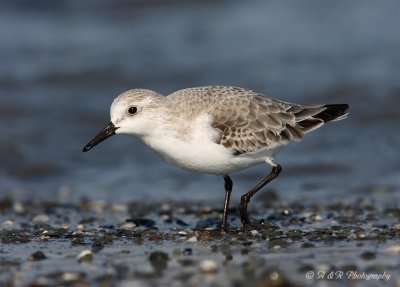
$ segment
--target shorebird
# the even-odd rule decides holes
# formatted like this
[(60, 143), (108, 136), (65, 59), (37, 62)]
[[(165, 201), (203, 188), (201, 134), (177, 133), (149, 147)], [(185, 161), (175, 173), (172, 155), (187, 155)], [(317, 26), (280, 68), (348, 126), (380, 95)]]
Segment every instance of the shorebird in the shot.
[(250, 200), (259, 190), (278, 176), (282, 168), (274, 159), (274, 155), (292, 141), (300, 141), (306, 133), (313, 131), (328, 122), (346, 119), (348, 104), (302, 105), (276, 100), (248, 89), (228, 86), (206, 86), (179, 90), (167, 96), (145, 89), (134, 89), (126, 91), (113, 100), (110, 111), (111, 122), (84, 147), (83, 152), (87, 151), (114, 134), (126, 134), (136, 136), (168, 162), (189, 171), (224, 176), (225, 200), (221, 225), (221, 229), (226, 231), (229, 204), (233, 183), (229, 174), (262, 163), (266, 163), (272, 166), (272, 171), (252, 189), (241, 196), (239, 210), (243, 228), (247, 229), (251, 223), (248, 214), (247, 207)]

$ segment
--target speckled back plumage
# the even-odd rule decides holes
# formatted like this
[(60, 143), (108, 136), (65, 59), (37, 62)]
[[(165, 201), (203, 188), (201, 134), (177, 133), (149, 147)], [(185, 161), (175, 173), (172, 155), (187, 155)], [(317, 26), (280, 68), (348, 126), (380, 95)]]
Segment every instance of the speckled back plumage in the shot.
[(345, 118), (348, 105), (320, 105), (304, 106), (275, 100), (246, 89), (227, 86), (209, 86), (185, 89), (173, 93), (167, 97), (177, 113), (196, 116), (206, 112), (213, 116), (212, 127), (220, 131), (220, 136), (216, 142), (232, 150), (233, 154), (238, 155), (250, 152), (255, 152), (267, 147), (284, 145), (293, 140), (298, 141), (302, 139), (304, 134), (319, 127), (328, 121)]

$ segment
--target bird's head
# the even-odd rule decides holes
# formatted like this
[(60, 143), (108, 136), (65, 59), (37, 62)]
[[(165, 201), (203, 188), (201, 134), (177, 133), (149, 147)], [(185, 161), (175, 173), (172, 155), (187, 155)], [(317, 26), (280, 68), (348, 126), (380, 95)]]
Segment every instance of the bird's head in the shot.
[(114, 99), (110, 110), (111, 122), (90, 141), (83, 149), (84, 153), (106, 139), (115, 134), (127, 134), (139, 136), (145, 136), (155, 123), (156, 125), (156, 118), (162, 107), (165, 99), (163, 96), (153, 91), (144, 89), (134, 89), (125, 92)]

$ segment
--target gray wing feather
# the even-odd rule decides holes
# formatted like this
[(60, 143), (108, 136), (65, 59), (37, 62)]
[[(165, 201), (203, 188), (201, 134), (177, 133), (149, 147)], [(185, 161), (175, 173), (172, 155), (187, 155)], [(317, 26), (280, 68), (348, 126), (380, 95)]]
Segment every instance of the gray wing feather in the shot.
[(235, 87), (217, 86), (210, 86), (206, 87), (193, 88), (177, 91), (170, 96), (178, 106), (178, 109), (185, 109), (187, 113), (191, 113), (195, 115), (205, 111), (212, 115), (213, 121), (211, 126), (220, 132), (220, 137), (215, 141), (227, 148), (232, 149), (233, 154), (237, 155), (250, 152), (255, 152), (266, 147), (280, 145), (284, 145), (291, 141), (298, 141), (302, 139), (304, 134), (319, 127), (324, 124), (324, 120), (315, 116), (327, 109), (323, 105), (305, 106), (293, 104), (272, 99), (249, 90)]

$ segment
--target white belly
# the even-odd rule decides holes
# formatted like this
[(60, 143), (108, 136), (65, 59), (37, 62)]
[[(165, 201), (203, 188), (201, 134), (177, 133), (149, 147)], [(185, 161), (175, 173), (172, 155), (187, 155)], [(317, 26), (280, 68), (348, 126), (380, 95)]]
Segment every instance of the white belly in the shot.
[(196, 172), (221, 175), (227, 174), (247, 168), (257, 164), (263, 163), (280, 150), (283, 146), (278, 146), (272, 149), (266, 148), (255, 153), (248, 153), (237, 156), (233, 155), (233, 151), (215, 142), (219, 135), (217, 131), (211, 127), (211, 121), (209, 116), (204, 115), (199, 117), (191, 123), (190, 129), (186, 130), (187, 134), (184, 136), (175, 129), (164, 129), (152, 132), (149, 136), (142, 138), (145, 143), (163, 157), (168, 162), (184, 169)]
[(279, 151), (283, 146), (272, 149), (265, 149), (255, 153), (248, 153), (237, 156), (233, 155), (233, 151), (228, 149), (221, 145), (215, 143), (209, 139), (204, 137), (200, 139), (194, 139), (191, 141), (186, 141), (175, 138), (165, 137), (161, 137), (156, 139), (144, 139), (145, 143), (163, 157), (167, 162), (193, 172), (221, 175), (229, 174), (261, 163), (265, 163), (266, 159), (271, 157)]

